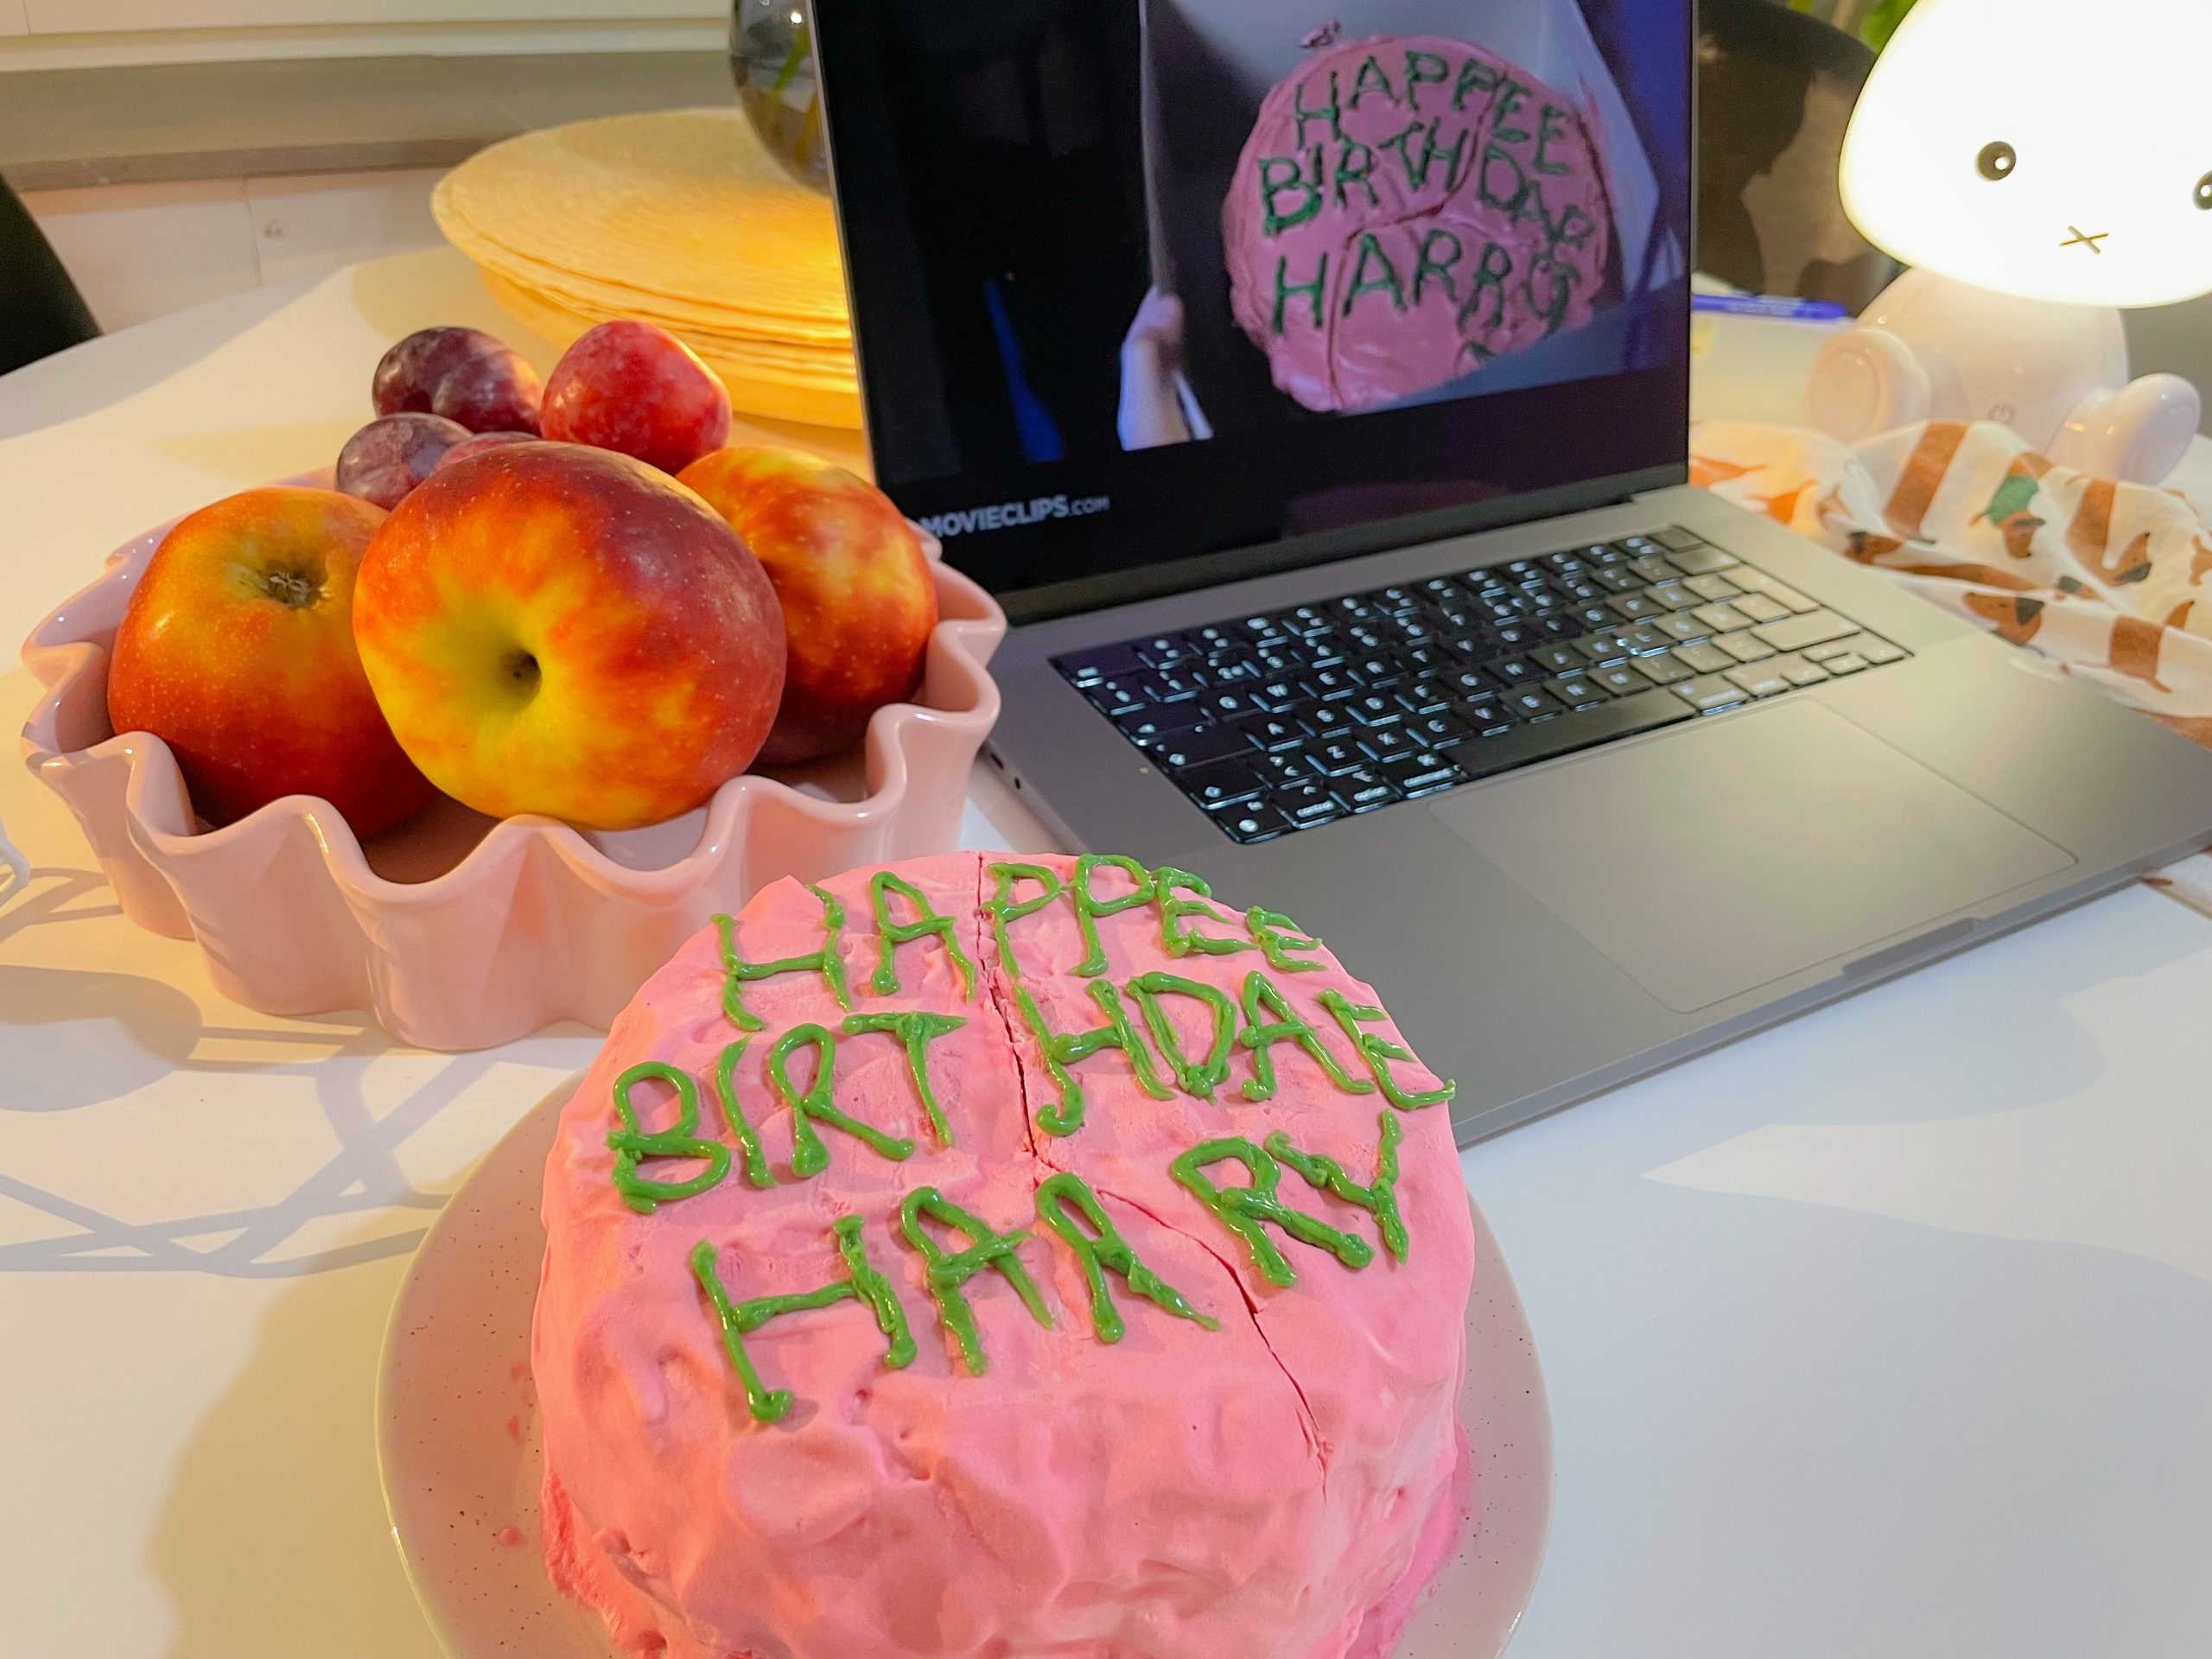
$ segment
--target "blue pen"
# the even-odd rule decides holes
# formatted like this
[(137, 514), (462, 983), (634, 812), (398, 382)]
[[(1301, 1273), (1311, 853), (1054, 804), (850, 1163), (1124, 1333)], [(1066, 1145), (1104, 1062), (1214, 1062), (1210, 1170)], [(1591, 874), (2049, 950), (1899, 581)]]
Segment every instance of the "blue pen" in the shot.
[(1692, 308), (1697, 312), (1806, 321), (1834, 321), (1847, 317), (1846, 308), (1837, 302), (1770, 296), (1694, 294)]

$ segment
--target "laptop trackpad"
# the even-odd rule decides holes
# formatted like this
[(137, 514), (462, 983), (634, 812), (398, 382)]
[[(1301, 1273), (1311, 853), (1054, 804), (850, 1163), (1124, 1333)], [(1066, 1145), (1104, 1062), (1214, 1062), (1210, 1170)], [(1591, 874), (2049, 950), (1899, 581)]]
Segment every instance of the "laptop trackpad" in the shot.
[(1688, 1014), (1866, 947), (2074, 863), (2069, 854), (1828, 709), (1802, 702), (1677, 730), (1667, 736), (1434, 803), (1434, 815), (1666, 1005)]

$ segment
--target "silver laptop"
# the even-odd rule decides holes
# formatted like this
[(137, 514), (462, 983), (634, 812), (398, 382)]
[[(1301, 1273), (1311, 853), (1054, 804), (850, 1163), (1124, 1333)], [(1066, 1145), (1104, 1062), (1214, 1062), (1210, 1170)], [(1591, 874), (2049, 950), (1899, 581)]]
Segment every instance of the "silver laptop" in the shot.
[(1189, 868), (1230, 899), (1284, 910), (1368, 974), (1428, 1064), (1456, 1079), (1459, 1136), (1474, 1140), (2080, 900), (2212, 840), (2212, 756), (1833, 555), (1687, 486), (1691, 8), (1674, 0), (817, 0), (815, 20), (872, 451), (880, 482), (1001, 600), (1017, 625), (995, 664), (1006, 707), (988, 759), (1069, 844)]

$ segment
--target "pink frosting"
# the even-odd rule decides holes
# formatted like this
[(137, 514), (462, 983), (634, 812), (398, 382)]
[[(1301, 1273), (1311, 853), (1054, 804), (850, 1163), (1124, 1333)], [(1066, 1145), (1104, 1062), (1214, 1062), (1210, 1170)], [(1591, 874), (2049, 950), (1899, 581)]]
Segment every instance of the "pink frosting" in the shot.
[[(542, 1535), (555, 1583), (597, 1610), (627, 1654), (676, 1659), (1381, 1659), (1468, 1513), (1466, 1447), (1457, 1421), (1473, 1237), (1446, 1109), (1397, 1113), (1408, 1262), (1386, 1254), (1371, 1217), (1283, 1170), (1283, 1200), (1376, 1246), (1363, 1270), (1270, 1230), (1299, 1276), (1280, 1289), (1258, 1275), (1243, 1243), (1169, 1174), (1171, 1159), (1202, 1139), (1276, 1131), (1371, 1179), (1382, 1099), (1344, 1092), (1289, 1042), (1274, 1046), (1279, 1092), (1265, 1104), (1242, 1096), (1251, 1056), (1240, 1047), (1215, 1100), (1149, 1097), (1113, 1049), (1078, 1063), (1087, 1121), (1058, 1139), (1035, 1121), (1058, 1097), (982, 908), (995, 855), (959, 854), (896, 866), (957, 928), (979, 978), (972, 1001), (934, 938), (898, 947), (896, 994), (872, 991), (878, 948), (865, 870), (826, 883), (848, 912), (842, 952), (855, 1010), (929, 1009), (967, 1020), (930, 1048), (930, 1075), (956, 1143), (935, 1144), (897, 1041), (874, 1033), (840, 1039), (833, 1096), (842, 1110), (919, 1143), (902, 1164), (825, 1125), (830, 1168), (805, 1181), (791, 1174), (791, 1115), (769, 1090), (762, 1063), (774, 1037), (804, 1021), (835, 1027), (843, 1014), (817, 974), (791, 972), (747, 985), (745, 1004), (766, 1023), (739, 1063), (737, 1090), (779, 1182), (758, 1190), (737, 1169), (709, 1192), (637, 1215), (612, 1185), (613, 1079), (640, 1059), (663, 1060), (702, 1078), (701, 1134), (728, 1135), (704, 1080), (728, 1041), (717, 938), (703, 931), (640, 990), (564, 1111), (543, 1194), (547, 1243), (532, 1345), (546, 1463)], [(687, 1258), (706, 1238), (732, 1299), (812, 1289), (842, 1275), (830, 1224), (859, 1215), (870, 1261), (896, 1286), (919, 1352), (907, 1369), (884, 1367), (885, 1338), (857, 1301), (777, 1318), (745, 1339), (765, 1382), (797, 1396), (782, 1421), (755, 1422)], [(928, 1184), (1001, 1230), (1032, 1230), (1020, 1254), (1054, 1319), (1043, 1329), (995, 1271), (967, 1281), (989, 1369), (964, 1370), (895, 1221), (899, 1198)], [(1036, 1185), (1060, 1168), (1081, 1174), (1141, 1259), (1220, 1325), (1215, 1332), (1168, 1315), (1108, 1277), (1127, 1335), (1100, 1342), (1076, 1255), (1034, 1218)], [(1021, 980), (1056, 1031), (1099, 1025), (1066, 899), (1010, 926)], [(1112, 982), (1163, 969), (1237, 994), (1260, 954), (1166, 956), (1158, 911), (1146, 906), (1100, 921)], [(734, 929), (742, 957), (761, 963), (819, 950), (823, 910), (810, 893), (786, 880), (760, 894)], [(1367, 1074), (1316, 994), (1376, 999), (1323, 952), (1321, 972), (1265, 970), (1354, 1076)], [(1209, 1019), (1191, 998), (1162, 998), (1187, 1052), (1203, 1056)], [(663, 1084), (637, 1091), (647, 1128), (669, 1122)], [(1247, 937), (1233, 910), (1194, 924), (1211, 937)], [(1408, 1090), (1435, 1084), (1417, 1062), (1391, 1067)], [(1099, 871), (1101, 895), (1128, 889), (1124, 874)], [(653, 1163), (644, 1173), (675, 1179), (696, 1166)], [(1233, 1163), (1211, 1172), (1224, 1187), (1244, 1179)]]
[(1406, 397), (1471, 372), (1492, 358), (1588, 321), (1601, 302), (1615, 232), (1596, 113), (1483, 48), (1439, 37), (1367, 39), (1317, 53), (1269, 92), (1242, 153), (1224, 207), (1224, 240), (1236, 320), (1268, 358), (1276, 385), (1311, 410), (1352, 410)]

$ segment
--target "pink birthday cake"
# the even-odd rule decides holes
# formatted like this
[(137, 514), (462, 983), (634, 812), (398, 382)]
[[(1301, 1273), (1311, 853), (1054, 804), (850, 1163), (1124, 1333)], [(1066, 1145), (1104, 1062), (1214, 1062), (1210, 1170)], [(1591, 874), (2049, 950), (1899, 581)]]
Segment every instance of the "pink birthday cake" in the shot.
[(626, 1654), (670, 1659), (1382, 1659), (1471, 1513), (1471, 1454), (1458, 1420), (1474, 1239), (1441, 1083), (1415, 1060), (1372, 993), (1285, 916), (1217, 903), (1197, 878), (1120, 859), (958, 854), (850, 873), (813, 888), (785, 880), (696, 937), (638, 993), (563, 1112), (543, 1185), (544, 1258), (531, 1351), (544, 1452), (542, 1542), (554, 1583), (596, 1611)]
[(1616, 232), (1596, 112), (1484, 48), (1442, 37), (1366, 39), (1317, 51), (1268, 93), (1241, 155), (1222, 213), (1232, 308), (1240, 327), (1268, 359), (1275, 385), (1308, 409), (1355, 410), (1411, 396), (1476, 371), (1499, 356), (1586, 323), (1604, 302)]

